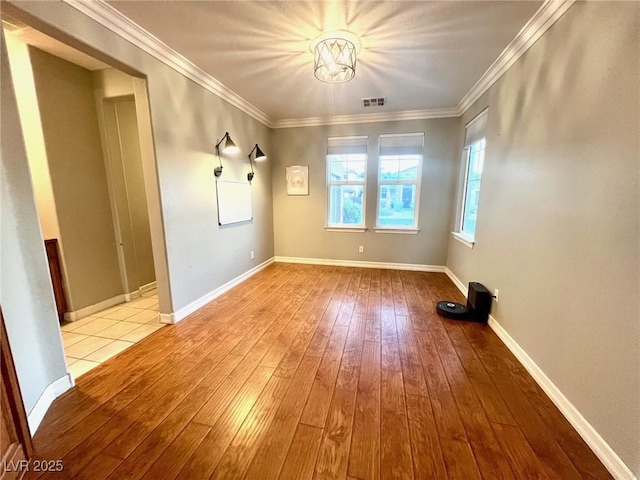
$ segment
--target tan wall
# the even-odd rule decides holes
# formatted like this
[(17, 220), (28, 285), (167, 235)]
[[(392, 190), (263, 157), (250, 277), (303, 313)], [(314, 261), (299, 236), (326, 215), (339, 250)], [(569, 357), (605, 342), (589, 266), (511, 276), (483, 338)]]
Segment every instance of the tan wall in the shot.
[(103, 155), (98, 127), (91, 72), (34, 48), (29, 47), (40, 113), (60, 230), (60, 238), (68, 287), (69, 309), (74, 311), (114, 297), (123, 293), (119, 270)]
[[(463, 124), (488, 104), (489, 108), (486, 155), (479, 205), (475, 249), (450, 239), (447, 266), (465, 283), (476, 280), (501, 291), (499, 303), (494, 306), (493, 315), (636, 474), (640, 474), (640, 323), (639, 319), (640, 209), (639, 187), (640, 115), (640, 5), (636, 2), (578, 2), (465, 114)], [(465, 132), (459, 131), (459, 145)]]
[[(460, 119), (423, 120), (298, 128), (275, 129), (273, 133), (274, 154), (270, 158), (274, 163), (273, 182), (275, 247), (276, 255), (281, 256), (430, 265), (444, 265), (446, 260), (449, 224), (457, 167), (455, 150)], [(378, 135), (388, 133), (409, 133), (425, 132), (424, 157), (419, 213), (419, 234), (374, 233), (377, 199)], [(328, 136), (368, 135), (368, 152), (366, 206), (366, 225), (369, 230), (363, 233), (325, 232), (327, 195), (326, 184), (326, 153)], [(286, 192), (285, 167), (292, 165), (309, 165), (309, 196), (288, 196)], [(360, 245), (365, 247), (363, 255), (357, 252)]]

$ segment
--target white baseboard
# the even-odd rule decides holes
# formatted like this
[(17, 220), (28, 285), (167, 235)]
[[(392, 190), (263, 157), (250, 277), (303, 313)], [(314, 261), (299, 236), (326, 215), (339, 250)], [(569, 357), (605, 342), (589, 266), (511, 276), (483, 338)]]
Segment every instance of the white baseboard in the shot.
[(129, 302), (135, 299), (142, 297), (143, 293), (153, 290), (157, 287), (157, 282), (155, 281), (148, 284), (140, 286), (138, 290), (133, 291), (129, 293), (125, 293), (124, 296), (126, 302)]
[(139, 291), (143, 293), (154, 289), (157, 288), (157, 281), (154, 281), (145, 285), (140, 286)]
[(132, 292), (124, 294), (124, 298), (126, 302), (129, 302), (133, 300), (141, 297), (141, 290), (137, 290)]
[(274, 256), (259, 265), (242, 274), (196, 300), (175, 312), (170, 314), (160, 314), (160, 323), (167, 324), (175, 324), (197, 310), (234, 287), (246, 280), (258, 272), (274, 262)]
[[(579, 411), (526, 352), (509, 334), (491, 314), (488, 324), (501, 340), (521, 363), (561, 412), (616, 480), (638, 480), (634, 474), (595, 429), (582, 415)], [(467, 288), (447, 266), (445, 272), (460, 291), (467, 297)]]
[(468, 295), (468, 287), (463, 284), (453, 273), (448, 267), (445, 267), (445, 273), (454, 284), (462, 293), (465, 297), (465, 299)]
[(389, 269), (398, 270), (404, 270), (445, 273), (445, 267), (437, 265), (427, 265), (399, 263), (376, 262), (328, 259), (296, 257), (275, 256), (275, 262), (286, 263), (293, 263), (319, 265), (341, 266), (367, 268)]
[(29, 413), (27, 417), (30, 432), (33, 437), (53, 401), (58, 397), (75, 385), (75, 381), (71, 373), (68, 371), (66, 375), (50, 384), (43, 392), (33, 408)]
[(65, 320), (70, 321), (76, 321), (110, 307), (127, 301), (125, 293), (117, 296), (95, 304), (80, 309), (75, 311), (66, 312), (64, 316)]

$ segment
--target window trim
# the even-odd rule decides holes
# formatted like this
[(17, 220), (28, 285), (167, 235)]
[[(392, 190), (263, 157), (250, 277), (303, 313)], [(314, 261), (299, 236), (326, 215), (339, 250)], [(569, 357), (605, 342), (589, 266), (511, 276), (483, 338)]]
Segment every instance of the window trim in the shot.
[[(389, 134), (380, 134), (378, 137), (378, 147), (377, 151), (378, 155), (376, 200), (376, 211), (374, 232), (378, 233), (383, 233), (416, 234), (420, 231), (419, 226), (419, 212), (422, 177), (422, 173), (424, 161), (424, 154), (425, 132), (413, 132), (411, 133)], [(422, 135), (422, 152), (417, 171), (417, 177), (416, 181), (400, 180), (396, 182), (391, 182), (383, 183), (381, 180), (381, 167), (380, 142), (383, 137), (417, 136)], [(415, 215), (413, 224), (405, 227), (399, 226), (389, 226), (379, 225), (381, 185), (416, 185)]]
[[(482, 136), (481, 138), (472, 143), (467, 147), (464, 150), (465, 173), (462, 184), (462, 192), (461, 203), (459, 213), (459, 220), (456, 233), (459, 234), (455, 237), (463, 243), (467, 242), (470, 243), (471, 248), (475, 242), (475, 235), (463, 230), (465, 209), (466, 203), (469, 178), (469, 173), (471, 157), (471, 150), (474, 145), (484, 141), (485, 145), (482, 150), (483, 160), (483, 164), (486, 148), (486, 137)], [(482, 178), (481, 176), (480, 181), (480, 186), (481, 184)]]
[[(366, 231), (366, 221), (367, 173), (369, 162), (368, 135), (356, 135), (352, 136), (347, 136), (327, 137), (327, 151), (325, 155), (325, 163), (326, 175), (325, 180), (326, 184), (325, 221), (325, 230), (337, 232), (362, 232)], [(364, 140), (366, 147), (366, 153), (364, 173), (364, 177), (362, 181), (342, 181), (332, 182), (330, 178), (331, 174), (330, 163), (328, 160), (329, 152), (328, 154), (329, 142), (331, 139), (336, 140), (355, 140)], [(331, 187), (343, 185), (358, 185), (362, 184), (363, 189), (362, 212), (362, 224), (333, 224), (330, 222), (331, 202)]]
[(457, 212), (456, 230), (451, 232), (454, 238), (472, 249), (475, 242), (475, 231), (473, 235), (463, 231), (464, 215), (466, 202), (471, 153), (472, 146), (481, 141), (485, 142), (483, 153), (483, 163), (486, 158), (486, 128), (489, 108), (487, 107), (480, 112), (465, 125), (465, 136), (463, 146), (463, 153), (461, 161), (464, 162), (464, 175), (461, 179), (460, 186), (461, 192), (459, 196), (460, 202)]

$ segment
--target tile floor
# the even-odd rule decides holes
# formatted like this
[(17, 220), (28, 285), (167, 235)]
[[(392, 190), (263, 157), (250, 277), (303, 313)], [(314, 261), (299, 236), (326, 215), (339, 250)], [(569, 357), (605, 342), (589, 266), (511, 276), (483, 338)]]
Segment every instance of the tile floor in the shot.
[(77, 378), (113, 356), (123, 351), (162, 327), (158, 319), (158, 302), (156, 289), (143, 293), (141, 297), (129, 302), (114, 306), (77, 321), (71, 322), (64, 322), (61, 326), (63, 342), (68, 366), (73, 375)]

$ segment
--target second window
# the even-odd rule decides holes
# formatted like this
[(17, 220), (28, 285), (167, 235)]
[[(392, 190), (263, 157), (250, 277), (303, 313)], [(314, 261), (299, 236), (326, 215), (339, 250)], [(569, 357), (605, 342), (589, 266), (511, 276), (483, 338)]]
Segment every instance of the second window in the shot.
[(377, 206), (376, 228), (387, 229), (418, 229), (418, 211), (423, 157), (424, 133), (381, 135), (379, 141), (378, 195)]

